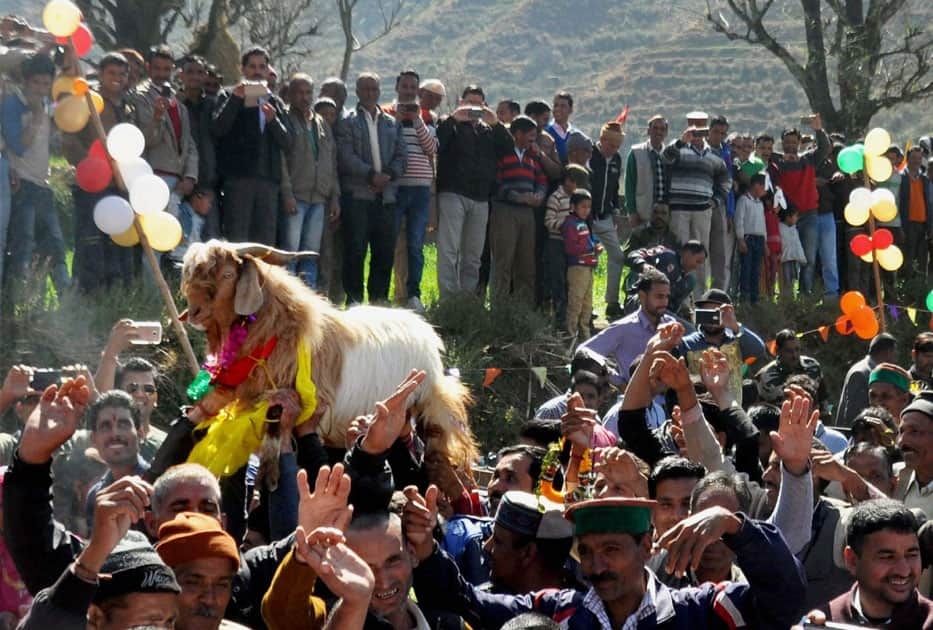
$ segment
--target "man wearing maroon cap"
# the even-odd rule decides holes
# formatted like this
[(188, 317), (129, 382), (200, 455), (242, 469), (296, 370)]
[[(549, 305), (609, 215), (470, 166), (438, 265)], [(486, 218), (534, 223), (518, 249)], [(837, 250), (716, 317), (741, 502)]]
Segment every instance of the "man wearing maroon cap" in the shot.
[(217, 519), (205, 514), (190, 512), (183, 512), (161, 525), (156, 550), (166, 564), (173, 569), (182, 591), (178, 598), (178, 616), (175, 627), (179, 630), (197, 630), (238, 629), (244, 626), (225, 620), (223, 616), (231, 597), (233, 580), (239, 568), (240, 562), (238, 548), (234, 538), (224, 531)]

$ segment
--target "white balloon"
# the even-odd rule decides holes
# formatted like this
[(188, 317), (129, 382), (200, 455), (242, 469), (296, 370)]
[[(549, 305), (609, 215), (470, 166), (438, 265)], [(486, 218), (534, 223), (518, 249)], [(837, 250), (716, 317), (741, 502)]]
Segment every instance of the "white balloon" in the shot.
[(142, 132), (135, 125), (127, 123), (120, 123), (113, 127), (108, 134), (106, 145), (109, 153), (118, 162), (140, 157), (145, 149), (145, 139)]
[(851, 190), (849, 202), (852, 206), (862, 209), (870, 208), (872, 204), (872, 193), (868, 188), (862, 187)]
[(144, 175), (135, 179), (129, 190), (130, 204), (135, 211), (140, 214), (148, 214), (162, 212), (167, 206), (170, 199), (170, 190), (163, 179), (155, 175)]
[(878, 188), (871, 192), (870, 199), (870, 206), (874, 206), (881, 202), (886, 200), (893, 204), (896, 204), (895, 196), (892, 191), (886, 188)]
[(127, 201), (121, 197), (111, 195), (103, 198), (95, 205), (93, 216), (96, 226), (103, 232), (109, 235), (121, 234), (129, 229), (133, 224), (134, 213)]
[(117, 162), (118, 168), (123, 179), (125, 185), (127, 189), (131, 189), (133, 183), (138, 177), (146, 175), (153, 175), (153, 170), (147, 161), (140, 157), (136, 157), (129, 160)]

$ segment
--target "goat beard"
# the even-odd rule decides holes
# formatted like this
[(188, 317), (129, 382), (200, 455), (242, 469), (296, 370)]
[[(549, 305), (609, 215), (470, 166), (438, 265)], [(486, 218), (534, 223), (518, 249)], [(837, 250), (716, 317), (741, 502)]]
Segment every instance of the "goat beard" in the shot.
[(278, 485), (280, 472), (279, 463), (281, 452), (281, 444), (279, 423), (268, 423), (259, 452), (260, 465), (257, 476), (257, 483), (263, 483), (269, 491), (275, 491)]

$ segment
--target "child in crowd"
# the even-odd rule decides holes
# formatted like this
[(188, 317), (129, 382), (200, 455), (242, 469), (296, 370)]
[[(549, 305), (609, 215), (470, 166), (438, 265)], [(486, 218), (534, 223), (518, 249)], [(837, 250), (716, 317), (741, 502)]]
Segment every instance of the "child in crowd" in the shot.
[(751, 176), (748, 188), (738, 199), (734, 220), (736, 240), (740, 256), (741, 267), (740, 276), (740, 290), (742, 298), (754, 304), (758, 302), (761, 266), (765, 248), (766, 226), (764, 208), (761, 199), (765, 193), (765, 176), (761, 172)]
[(336, 103), (334, 100), (328, 97), (321, 97), (316, 100), (313, 106), (315, 113), (319, 114), (328, 124), (332, 129), (337, 121), (338, 113)]
[(592, 197), (587, 190), (578, 189), (569, 198), (570, 211), (561, 228), (567, 267), (567, 329), (570, 335), (577, 335), (581, 341), (590, 337), (589, 322), (592, 305), (593, 271), (597, 265), (599, 253), (604, 249), (591, 231), (587, 221), (591, 211)]
[(780, 210), (779, 217), (781, 222), (780, 227), (780, 236), (782, 247), (780, 285), (780, 295), (782, 299), (792, 299), (794, 295), (794, 285), (798, 278), (800, 267), (806, 264), (806, 259), (796, 225), (798, 218), (798, 210), (792, 206)]
[(567, 299), (567, 290), (566, 283), (567, 269), (561, 227), (570, 213), (570, 199), (576, 190), (589, 190), (589, 173), (585, 167), (570, 163), (564, 168), (561, 185), (548, 197), (544, 221), (549, 237), (545, 245), (543, 256), (545, 298), (551, 300), (554, 311), (555, 328), (561, 329), (565, 326)]

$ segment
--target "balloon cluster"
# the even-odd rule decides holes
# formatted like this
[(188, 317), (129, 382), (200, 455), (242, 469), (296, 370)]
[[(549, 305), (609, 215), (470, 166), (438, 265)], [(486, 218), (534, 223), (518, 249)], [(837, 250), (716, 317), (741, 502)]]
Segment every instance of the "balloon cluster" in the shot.
[(842, 149), (838, 155), (837, 162), (841, 171), (848, 174), (852, 174), (864, 169), (870, 178), (877, 182), (883, 182), (890, 178), (893, 172), (893, 168), (890, 161), (884, 155), (891, 145), (891, 138), (887, 131), (881, 128), (874, 128), (867, 134), (864, 144), (860, 143)]
[(106, 147), (98, 140), (93, 143), (86, 157), (77, 166), (76, 179), (79, 186), (89, 192), (100, 192), (108, 187), (113, 176), (110, 159), (115, 161), (129, 195), (129, 201), (118, 195), (109, 195), (99, 200), (94, 209), (93, 218), (97, 227), (119, 245), (129, 247), (136, 245), (140, 240), (134, 224), (135, 215), (139, 214), (139, 221), (153, 249), (160, 251), (172, 251), (182, 239), (182, 228), (177, 219), (164, 211), (170, 200), (170, 190), (164, 180), (153, 173), (151, 166), (141, 156), (145, 147), (145, 140), (141, 131), (133, 124), (121, 123), (112, 128), (106, 137)]
[(843, 294), (840, 300), (840, 307), (843, 313), (836, 321), (835, 326), (838, 333), (844, 335), (848, 335), (854, 332), (860, 339), (871, 339), (878, 334), (880, 327), (874, 312), (867, 304), (866, 299), (860, 291), (850, 291)]
[[(53, 82), (52, 95), (56, 102), (54, 119), (58, 127), (65, 132), (75, 133), (84, 128), (90, 117), (90, 109), (85, 95), (90, 93), (92, 102), (98, 113), (103, 111), (104, 102), (100, 95), (90, 90), (86, 79), (73, 76), (61, 76)], [(89, 52), (93, 44), (93, 37), (89, 28), (82, 21), (82, 14), (78, 7), (69, 0), (51, 0), (45, 7), (43, 13), (43, 22), (48, 31), (55, 36), (58, 43), (66, 45), (70, 42), (73, 46), (77, 55), (82, 58)], [(66, 97), (58, 100), (61, 95)]]
[[(840, 169), (850, 174), (862, 169), (862, 158), (869, 177), (877, 182), (886, 181), (893, 173), (891, 162), (884, 155), (891, 143), (890, 135), (882, 128), (874, 128), (867, 134), (864, 146), (856, 145), (842, 150), (837, 159)], [(865, 224), (871, 217), (883, 223), (897, 218), (898, 210), (894, 194), (888, 189), (880, 188), (873, 190), (861, 186), (850, 193), (849, 201), (844, 210), (846, 222), (855, 227)], [(872, 229), (870, 235), (860, 234), (853, 237), (850, 243), (850, 250), (866, 262), (871, 263), (876, 259), (881, 267), (888, 271), (895, 271), (903, 265), (903, 253), (893, 242), (893, 236), (890, 230), (882, 228), (877, 230)], [(860, 152), (858, 164), (853, 155)]]

